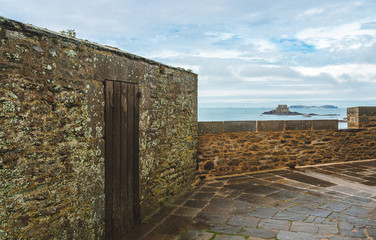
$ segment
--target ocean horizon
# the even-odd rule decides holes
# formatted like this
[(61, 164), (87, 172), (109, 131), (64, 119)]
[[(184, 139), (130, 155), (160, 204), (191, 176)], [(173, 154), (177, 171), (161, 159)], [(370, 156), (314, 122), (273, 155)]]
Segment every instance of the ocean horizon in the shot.
[[(322, 120), (331, 119), (346, 120), (347, 114), (347, 108), (290, 108), (290, 111), (295, 112), (306, 114), (311, 114), (309, 113), (317, 114), (317, 116), (295, 115), (264, 115), (263, 113), (274, 109), (276, 108), (198, 108), (198, 121), (238, 121), (271, 120)], [(339, 129), (347, 129), (347, 122), (339, 122)], [(330, 116), (324, 116), (330, 114)], [(337, 116), (333, 116), (334, 113)]]

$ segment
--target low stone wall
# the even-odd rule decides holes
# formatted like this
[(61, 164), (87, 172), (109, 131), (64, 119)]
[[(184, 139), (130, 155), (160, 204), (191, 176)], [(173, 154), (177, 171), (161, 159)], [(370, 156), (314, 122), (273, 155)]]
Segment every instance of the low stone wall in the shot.
[(338, 130), (338, 120), (317, 120), (309, 121), (303, 120), (301, 121), (253, 121), (231, 122), (199, 122), (198, 165), (198, 175), (202, 179), (208, 176), (220, 176), (269, 169), (275, 169), (287, 166), (304, 165), (359, 160), (376, 158), (376, 132), (373, 128), (368, 129)]

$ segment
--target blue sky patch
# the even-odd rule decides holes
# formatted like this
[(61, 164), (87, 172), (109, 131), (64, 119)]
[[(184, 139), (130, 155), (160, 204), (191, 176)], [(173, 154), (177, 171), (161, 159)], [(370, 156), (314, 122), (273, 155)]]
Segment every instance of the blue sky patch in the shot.
[(310, 52), (314, 52), (315, 50), (315, 46), (305, 43), (305, 42), (298, 39), (292, 38), (282, 38), (280, 39), (276, 39), (271, 41), (275, 43), (283, 50), (281, 51), (290, 52), (301, 52), (305, 53)]

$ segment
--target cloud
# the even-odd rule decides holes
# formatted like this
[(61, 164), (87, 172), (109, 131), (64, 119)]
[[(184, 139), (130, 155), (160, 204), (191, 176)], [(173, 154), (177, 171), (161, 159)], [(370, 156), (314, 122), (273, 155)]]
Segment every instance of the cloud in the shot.
[(376, 64), (346, 64), (342, 65), (332, 65), (321, 67), (311, 68), (313, 67), (292, 67), (296, 70), (305, 76), (318, 76), (323, 74), (327, 74), (331, 76), (339, 82), (345, 82), (352, 81), (360, 83), (365, 82), (371, 82), (376, 83)]
[(325, 9), (323, 8), (312, 8), (308, 9), (303, 12), (296, 17), (299, 18), (304, 17), (308, 17), (310, 16), (319, 14), (323, 13)]
[(376, 29), (364, 29), (361, 22), (354, 22), (345, 24), (338, 26), (332, 27), (312, 28), (306, 29), (301, 31), (296, 34), (297, 39), (299, 39), (305, 42), (314, 46), (319, 49), (323, 49), (328, 48), (332, 51), (344, 50), (351, 49), (355, 49), (370, 46), (376, 42)]

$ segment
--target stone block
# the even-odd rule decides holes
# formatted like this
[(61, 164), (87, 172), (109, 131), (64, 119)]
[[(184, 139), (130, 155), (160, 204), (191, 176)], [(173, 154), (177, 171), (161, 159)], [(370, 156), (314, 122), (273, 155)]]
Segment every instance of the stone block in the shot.
[(357, 117), (347, 115), (349, 116), (347, 116), (348, 120), (348, 128), (359, 128), (359, 118)]
[(347, 108), (347, 116), (359, 116), (359, 107), (350, 107), (352, 108)]
[(125, 58), (114, 56), (110, 56), (99, 53), (95, 53), (96, 62), (96, 66), (94, 70), (94, 79), (100, 81), (109, 80), (130, 81), (134, 82), (134, 79), (129, 79), (127, 73), (127, 68), (124, 66), (127, 66), (127, 62)]
[(318, 228), (315, 224), (311, 223), (299, 222), (292, 222), (292, 224), (290, 230), (290, 231), (295, 232), (301, 232), (312, 233), (316, 233), (318, 232)]
[(285, 130), (311, 130), (312, 126), (312, 121), (310, 120), (288, 120), (290, 121), (285, 121)]
[(256, 121), (225, 121), (224, 124), (224, 132), (256, 132)]
[(221, 121), (217, 121), (219, 122), (199, 122), (198, 125), (198, 132), (201, 133), (223, 133), (223, 122)]
[(376, 116), (376, 107), (368, 106), (363, 106), (361, 107), (356, 107), (348, 108), (347, 111), (347, 115), (350, 116)]
[(312, 129), (315, 130), (338, 130), (338, 120), (313, 120)]
[(257, 121), (257, 130), (258, 132), (267, 131), (283, 131), (284, 129), (284, 121)]
[(291, 223), (288, 221), (282, 220), (264, 219), (266, 220), (261, 220), (258, 226), (260, 228), (272, 229), (279, 230), (283, 230), (288, 231), (290, 228)]

